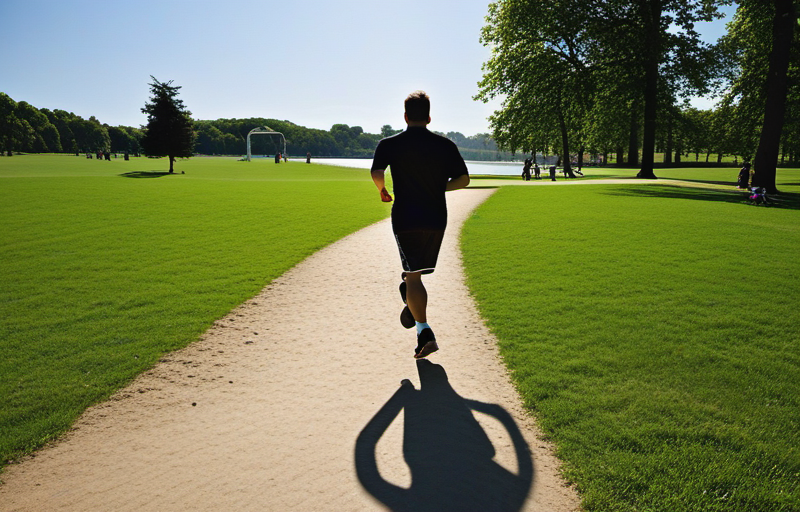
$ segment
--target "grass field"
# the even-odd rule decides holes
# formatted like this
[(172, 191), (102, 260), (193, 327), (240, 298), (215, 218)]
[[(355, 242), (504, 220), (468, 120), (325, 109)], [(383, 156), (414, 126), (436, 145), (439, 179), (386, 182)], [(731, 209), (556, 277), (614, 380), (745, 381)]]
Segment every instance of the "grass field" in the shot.
[[(590, 185), (566, 187), (502, 187), (466, 224), (462, 242), (469, 285), (490, 328), (500, 339), (501, 351), (526, 404), (533, 411), (565, 462), (566, 476), (577, 485), (588, 511), (800, 511), (800, 175), (800, 171), (779, 170), (780, 207), (765, 208), (746, 205), (740, 191), (686, 188), (664, 185)], [(735, 182), (730, 170), (658, 170), (658, 176), (706, 182)]]
[(188, 345), (216, 320), (308, 255), (351, 232), (388, 215), (388, 207), (379, 202), (368, 172), (299, 163), (239, 162), (232, 158), (199, 158), (176, 162), (177, 175), (164, 175), (166, 160), (139, 159), (103, 161), (60, 155), (0, 157), (0, 354), (0, 465), (39, 446), (63, 432), (88, 405), (103, 400), (169, 351)]
[[(658, 169), (657, 176), (707, 184), (711, 188), (685, 188), (666, 185), (588, 185), (577, 187), (508, 187), (499, 191), (469, 220), (462, 239), (469, 282), (525, 400), (557, 447), (569, 478), (578, 485), (588, 510), (661, 511), (800, 511), (800, 280), (800, 171), (779, 170), (780, 206), (769, 208), (748, 206), (739, 193), (718, 184), (735, 182), (736, 169)], [(266, 283), (321, 247), (388, 214), (364, 171), (295, 163), (239, 162), (232, 158), (196, 158), (176, 163), (177, 175), (164, 175), (164, 160), (99, 161), (70, 156), (43, 155), (0, 157), (0, 352), (0, 464), (32, 450), (63, 432), (88, 405), (104, 399), (166, 353), (194, 341), (211, 323), (260, 290)], [(632, 176), (633, 170), (605, 169), (597, 177)]]

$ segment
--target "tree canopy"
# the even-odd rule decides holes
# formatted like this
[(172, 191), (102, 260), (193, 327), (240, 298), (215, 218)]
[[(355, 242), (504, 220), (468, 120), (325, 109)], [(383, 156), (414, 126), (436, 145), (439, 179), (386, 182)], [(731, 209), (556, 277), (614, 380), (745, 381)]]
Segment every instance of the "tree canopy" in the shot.
[[(702, 42), (694, 25), (720, 17), (719, 6), (731, 4), (730, 0), (499, 0), (491, 4), (481, 39), (493, 52), (484, 66), (477, 99), (502, 98), (501, 108), (490, 117), (493, 136), (502, 148), (527, 151), (562, 146), (557, 150), (568, 167), (570, 154), (582, 155), (585, 148), (598, 153), (616, 152), (618, 162), (622, 162), (624, 146), (628, 148), (627, 165), (638, 165), (641, 152), (640, 177), (654, 177), (654, 155), (660, 148), (666, 163), (678, 162), (691, 149), (699, 160), (700, 153), (752, 154), (758, 135), (752, 127), (764, 114), (758, 96), (764, 94), (764, 79), (736, 80), (736, 76), (765, 77), (769, 42), (762, 27), (772, 19), (758, 22), (761, 29), (744, 33), (735, 26), (747, 18), (750, 28), (759, 17), (748, 12), (775, 11), (770, 4), (793, 0), (746, 0), (741, 3), (729, 36), (714, 46)], [(726, 100), (716, 110), (741, 115), (749, 108), (748, 123), (734, 127), (718, 111), (701, 113), (680, 102), (692, 95), (718, 95), (730, 87)], [(787, 139), (780, 146), (795, 159)], [(791, 109), (793, 82), (789, 80), (789, 105)], [(749, 53), (758, 55), (757, 59), (746, 60)], [(741, 93), (748, 89), (749, 99)]]

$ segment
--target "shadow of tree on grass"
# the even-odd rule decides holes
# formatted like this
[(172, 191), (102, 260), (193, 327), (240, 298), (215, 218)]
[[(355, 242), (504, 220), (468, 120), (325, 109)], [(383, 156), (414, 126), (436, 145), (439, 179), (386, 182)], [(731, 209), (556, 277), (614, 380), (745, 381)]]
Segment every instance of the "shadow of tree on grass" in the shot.
[[(743, 190), (739, 191), (715, 190), (703, 188), (683, 187), (675, 185), (649, 185), (645, 186), (631, 186), (619, 187), (602, 192), (609, 195), (662, 198), (681, 199), (732, 203), (747, 206), (752, 206), (748, 200), (749, 192)], [(772, 203), (769, 208), (800, 210), (800, 193), (788, 192), (783, 192), (778, 195), (769, 196)]]
[[(132, 172), (123, 173), (118, 176), (129, 178), (158, 178), (170, 175), (170, 173), (165, 171), (130, 171)], [(172, 173), (174, 175), (176, 174)]]
[[(355, 445), (355, 462), (357, 475), (364, 488), (393, 512), (417, 512), (478, 511), (515, 512), (520, 510), (527, 496), (533, 480), (533, 466), (529, 447), (510, 414), (498, 405), (463, 398), (450, 386), (444, 367), (421, 359), (417, 364), (421, 385), (418, 391), (409, 380), (402, 381), (401, 386), (361, 431)], [(412, 480), (410, 487), (406, 489), (385, 480), (379, 472), (376, 457), (376, 447), (379, 440), (402, 410), (404, 414), (403, 456), (411, 472)], [(473, 410), (491, 416), (502, 424), (511, 438), (517, 460), (517, 474), (510, 472), (494, 461), (495, 447), (474, 416)]]

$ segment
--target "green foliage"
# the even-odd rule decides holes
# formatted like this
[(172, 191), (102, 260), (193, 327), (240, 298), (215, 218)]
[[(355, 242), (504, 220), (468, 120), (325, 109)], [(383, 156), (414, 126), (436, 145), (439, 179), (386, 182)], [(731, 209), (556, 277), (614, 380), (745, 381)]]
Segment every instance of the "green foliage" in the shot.
[(172, 81), (163, 83), (151, 76), (153, 81), (150, 85), (152, 97), (141, 110), (148, 116), (148, 120), (144, 135), (141, 140), (141, 145), (145, 154), (152, 156), (169, 156), (170, 172), (173, 172), (173, 163), (176, 158), (187, 157), (194, 155), (195, 138), (191, 113), (185, 107), (182, 100), (177, 98), (180, 86), (172, 86)]
[(574, 0), (500, 0), (491, 4), (481, 41), (492, 48), (492, 57), (484, 66), (484, 76), (476, 99), (504, 98), (502, 108), (490, 118), (494, 137), (503, 148), (528, 150), (558, 145), (563, 160), (569, 162), (569, 154), (588, 146), (594, 153), (622, 147), (626, 140), (632, 140), (631, 154), (637, 154), (640, 117), (644, 113), (643, 160), (652, 164), (655, 140), (657, 104), (666, 100), (672, 104), (676, 95), (708, 92), (718, 81), (716, 49), (702, 43), (693, 27), (696, 21), (709, 21), (718, 15), (716, 8), (725, 1), (643, 0), (611, 0), (599, 2), (585, 2)]
[[(717, 111), (724, 112), (727, 135), (724, 142), (728, 152), (750, 159), (755, 154), (763, 124), (766, 100), (765, 78), (768, 74), (769, 58), (772, 47), (773, 18), (775, 13), (774, 2), (751, 1), (740, 1), (733, 19), (728, 25), (728, 31), (720, 43), (726, 53), (726, 77), (730, 84)], [(780, 143), (782, 155), (788, 155), (790, 161), (800, 161), (800, 30), (795, 30), (792, 43), (790, 63), (787, 77), (789, 88), (785, 110), (785, 123)]]
[(366, 171), (293, 163), (274, 165), (238, 162), (234, 159), (200, 158), (185, 162), (186, 176), (154, 171), (153, 160), (141, 158), (100, 163), (69, 155), (16, 156), (0, 163), (0, 218), (4, 219), (0, 237), (0, 370), (0, 465), (39, 446), (65, 430), (86, 407), (105, 398), (156, 362), (163, 354), (191, 343), (214, 322), (308, 255), (355, 230), (387, 216), (388, 208), (378, 201)]
[[(800, 170), (785, 172), (783, 208), (750, 207), (739, 193), (728, 190), (666, 186), (607, 185), (564, 187), (504, 187), (478, 209), (465, 226), (462, 241), (469, 286), (490, 329), (499, 337), (502, 355), (527, 406), (534, 412), (565, 463), (566, 476), (577, 485), (587, 511), (800, 511), (800, 330), (797, 313), (800, 306), (800, 262), (796, 255), (800, 240)], [(719, 181), (722, 171), (686, 170), (663, 171), (701, 181)]]
[[(0, 150), (32, 152), (85, 152), (106, 151), (135, 154), (141, 153), (144, 133), (140, 128), (102, 124), (92, 116), (88, 121), (72, 113), (61, 110), (36, 109), (25, 102), (17, 103), (5, 94), (0, 92)], [(207, 155), (241, 155), (246, 153), (246, 137), (251, 129), (261, 126), (269, 126), (286, 137), (289, 155), (304, 156), (309, 152), (316, 157), (323, 156), (371, 158), (380, 139), (401, 132), (388, 125), (383, 126), (380, 134), (368, 134), (361, 127), (336, 124), (328, 131), (308, 128), (286, 121), (262, 118), (220, 119), (212, 121), (194, 120), (193, 125), (195, 143), (191, 153)], [(459, 132), (449, 132), (445, 135), (458, 144), (465, 158), (477, 160), (510, 160), (513, 153), (499, 151), (488, 134), (478, 134), (467, 137)], [(262, 137), (251, 138), (253, 154), (273, 154), (282, 150), (277, 137)], [(33, 122), (18, 117), (18, 105), (22, 105), (27, 115)], [(178, 87), (169, 86), (177, 93)]]
[(115, 127), (104, 125), (109, 135), (110, 145), (110, 151), (114, 153), (127, 153), (138, 154), (140, 151), (140, 141), (143, 136), (143, 132), (137, 129), (120, 126)]

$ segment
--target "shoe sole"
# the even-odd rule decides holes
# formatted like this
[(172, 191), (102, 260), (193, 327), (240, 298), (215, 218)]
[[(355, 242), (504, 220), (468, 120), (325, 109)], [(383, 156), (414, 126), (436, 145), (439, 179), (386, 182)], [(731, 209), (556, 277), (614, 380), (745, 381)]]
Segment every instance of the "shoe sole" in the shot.
[(426, 343), (414, 357), (416, 359), (422, 359), (435, 352), (438, 350), (438, 346), (435, 340), (433, 340)]
[(415, 326), (416, 322), (408, 306), (405, 306), (402, 311), (400, 317), (400, 321), (402, 326), (408, 329)]

